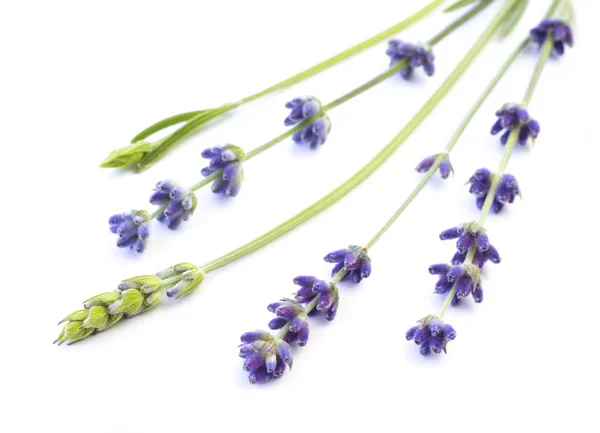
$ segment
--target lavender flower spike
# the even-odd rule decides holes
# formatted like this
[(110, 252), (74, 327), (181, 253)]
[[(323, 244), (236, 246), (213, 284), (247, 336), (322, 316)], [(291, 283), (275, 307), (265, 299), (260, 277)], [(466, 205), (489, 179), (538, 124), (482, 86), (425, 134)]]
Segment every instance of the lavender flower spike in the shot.
[(366, 249), (355, 245), (350, 245), (348, 248), (334, 251), (328, 254), (324, 258), (324, 260), (329, 263), (336, 263), (331, 274), (333, 276), (339, 272), (343, 268), (348, 271), (341, 280), (350, 279), (355, 283), (360, 283), (363, 278), (367, 278), (371, 273), (371, 260), (368, 255)]
[(440, 176), (444, 179), (447, 179), (454, 171), (452, 166), (449, 160), (449, 154), (436, 154), (427, 157), (420, 162), (415, 169), (417, 172), (421, 173), (428, 172), (431, 168), (437, 159), (440, 155), (444, 155), (444, 158), (441, 163), (439, 167)]
[(411, 327), (406, 334), (406, 339), (409, 341), (413, 340), (418, 345), (420, 345), (420, 354), (425, 355), (431, 353), (435, 354), (446, 353), (446, 348), (448, 341), (454, 340), (456, 336), (456, 332), (452, 326), (444, 323), (441, 319), (434, 315), (430, 315), (418, 321), (418, 325)]
[(130, 212), (114, 215), (109, 218), (109, 226), (111, 233), (118, 234), (117, 246), (121, 248), (128, 247), (141, 254), (145, 249), (147, 239), (149, 235), (149, 214), (145, 211), (138, 211), (134, 210)]
[(222, 193), (230, 197), (235, 197), (239, 192), (244, 176), (243, 163), (245, 156), (245, 152), (240, 148), (231, 144), (227, 144), (223, 146), (218, 146), (206, 149), (202, 152), (201, 156), (206, 159), (210, 159), (208, 166), (202, 169), (201, 174), (206, 177), (216, 172), (221, 172), (218, 178), (213, 182), (212, 187), (213, 193)]
[(422, 43), (415, 44), (407, 43), (397, 39), (393, 39), (388, 42), (388, 46), (386, 53), (390, 58), (390, 67), (405, 59), (409, 59), (410, 62), (408, 66), (400, 71), (401, 76), (405, 79), (411, 79), (414, 69), (422, 65), (425, 72), (428, 76), (432, 76), (435, 72), (434, 61), (434, 56), (429, 46)]
[(544, 43), (549, 34), (553, 39), (553, 52), (559, 56), (564, 54), (565, 50), (564, 46), (566, 43), (569, 47), (573, 47), (573, 35), (571, 27), (564, 21), (560, 19), (545, 19), (536, 27), (530, 30), (530, 39), (541, 47)]
[[(446, 240), (457, 239), (456, 245), (457, 251), (452, 260), (452, 265), (459, 265), (464, 263), (469, 248), (474, 247), (476, 248), (472, 263), (482, 268), (487, 261), (494, 263), (500, 263), (501, 259), (497, 250), (490, 242), (484, 228), (480, 226), (477, 222), (469, 222), (443, 231), (440, 235), (440, 240)], [(444, 275), (451, 269), (446, 265), (433, 265), (430, 269), (430, 273), (437, 275)]]
[(497, 120), (491, 130), (491, 134), (495, 135), (504, 130), (500, 140), (504, 146), (507, 142), (512, 129), (519, 128), (517, 143), (524, 146), (530, 137), (532, 142), (538, 137), (540, 130), (540, 124), (535, 120), (530, 118), (528, 111), (524, 108), (516, 104), (510, 103), (506, 103), (501, 109), (496, 112)]
[(331, 283), (323, 280), (319, 280), (315, 277), (311, 276), (299, 276), (292, 281), (301, 288), (295, 293), (296, 300), (302, 304), (307, 304), (317, 299), (316, 307), (306, 314), (310, 316), (322, 311), (326, 320), (333, 321), (337, 313), (339, 301), (339, 293), (337, 285)]
[(171, 229), (175, 229), (179, 227), (182, 221), (187, 221), (189, 217), (193, 214), (197, 204), (197, 199), (193, 192), (187, 190), (182, 187), (175, 184), (169, 180), (161, 181), (156, 184), (155, 191), (150, 198), (149, 203), (167, 207), (157, 218), (157, 220), (166, 224)]
[[(516, 197), (520, 195), (520, 189), (516, 178), (510, 174), (504, 174), (501, 179), (497, 188), (492, 206), (492, 210), (497, 213), (501, 211), (506, 203), (513, 203)], [(476, 196), (476, 204), (479, 209), (482, 209), (490, 189), (493, 175), (487, 168), (482, 168), (477, 170), (467, 183), (470, 184), (469, 192)]]
[(291, 348), (287, 342), (265, 331), (254, 331), (245, 333), (241, 336), (240, 355), (244, 360), (244, 370), (249, 373), (249, 380), (251, 384), (268, 382), (272, 379), (281, 377), (285, 371), (287, 367), (292, 368), (293, 361)]
[(311, 149), (315, 149), (319, 145), (324, 144), (331, 129), (331, 122), (327, 114), (323, 112), (323, 108), (319, 100), (312, 96), (298, 97), (286, 103), (286, 107), (292, 110), (284, 122), (285, 126), (291, 126), (300, 123), (309, 118), (315, 118), (314, 122), (294, 134), (292, 138), (296, 143), (300, 144), (305, 143), (310, 145)]

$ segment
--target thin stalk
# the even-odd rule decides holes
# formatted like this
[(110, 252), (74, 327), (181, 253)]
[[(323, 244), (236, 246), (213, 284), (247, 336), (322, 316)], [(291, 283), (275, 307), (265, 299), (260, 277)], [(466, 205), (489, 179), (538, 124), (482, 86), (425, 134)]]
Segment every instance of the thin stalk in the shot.
[(453, 149), (464, 131), (476, 113), (511, 65), (526, 45), (529, 39), (528, 38), (521, 42), (518, 46), (504, 63), (470, 109), (462, 120), (450, 139), (445, 148), (443, 153), (439, 154), (432, 166), (403, 203), (366, 245), (367, 250), (371, 248), (393, 224), (416, 197), (430, 180), (436, 172), (444, 159)]
[(322, 198), (291, 218), (259, 237), (226, 254), (211, 261), (200, 267), (204, 272), (208, 273), (220, 268), (254, 251), (271, 242), (325, 209), (343, 197), (366, 179), (385, 161), (391, 156), (445, 96), (463, 74), (494, 34), (502, 20), (518, 0), (507, 0), (488, 26), (446, 79), (435, 92), (396, 136), (372, 159), (351, 177), (338, 187)]
[(379, 43), (384, 41), (393, 35), (407, 28), (426, 16), (439, 6), (445, 0), (433, 0), (421, 9), (410, 16), (385, 30), (343, 51), (326, 60), (319, 63), (274, 85), (247, 97), (241, 99), (242, 104), (250, 102), (275, 91), (294, 85), (310, 77), (328, 69), (337, 64)]
[[(477, 224), (484, 226), (487, 217), (490, 211), (498, 188), (499, 183), (504, 173), (516, 145), (519, 133), (519, 128), (514, 128), (509, 135), (502, 157), (497, 170), (493, 175), (491, 185), (481, 210), (480, 217)], [(543, 68), (551, 53), (553, 41), (550, 35), (546, 39), (539, 56), (537, 64), (526, 91), (521, 105), (526, 107), (529, 103), (540, 78)], [(456, 292), (456, 282), (450, 291), (447, 295), (439, 315), (440, 319), (444, 315)], [(469, 250), (464, 262), (464, 264), (471, 264), (476, 251), (476, 246), (472, 246)], [(551, 16), (560, 4), (562, 0), (554, 0), (546, 13), (546, 17)]]

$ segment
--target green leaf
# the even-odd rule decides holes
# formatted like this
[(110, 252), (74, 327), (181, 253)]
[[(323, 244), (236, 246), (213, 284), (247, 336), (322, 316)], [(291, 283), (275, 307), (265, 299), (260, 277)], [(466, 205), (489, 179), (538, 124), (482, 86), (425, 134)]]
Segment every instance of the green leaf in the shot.
[(162, 291), (156, 291), (145, 298), (144, 303), (145, 308), (144, 311), (146, 311), (156, 306), (161, 301), (162, 297)]
[(149, 152), (135, 165), (134, 170), (137, 173), (144, 171), (168, 153), (174, 146), (193, 133), (203, 125), (218, 117), (236, 107), (236, 104), (227, 104), (214, 109), (202, 111), (197, 115), (193, 117), (184, 125), (165, 138)]
[(131, 141), (133, 143), (142, 140), (159, 131), (168, 127), (191, 119), (202, 113), (210, 111), (211, 109), (206, 110), (201, 110), (182, 113), (166, 118), (157, 122), (138, 133)]

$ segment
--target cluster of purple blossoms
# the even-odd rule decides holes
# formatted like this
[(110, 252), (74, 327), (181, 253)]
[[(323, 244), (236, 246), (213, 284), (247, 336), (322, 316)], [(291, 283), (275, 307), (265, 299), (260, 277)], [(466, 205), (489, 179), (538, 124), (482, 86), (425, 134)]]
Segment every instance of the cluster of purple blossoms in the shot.
[(201, 156), (206, 159), (210, 159), (208, 166), (202, 169), (201, 174), (206, 177), (216, 172), (221, 172), (212, 185), (212, 189), (213, 193), (222, 193), (227, 196), (234, 197), (238, 194), (244, 177), (243, 162), (245, 155), (244, 151), (240, 148), (231, 144), (227, 144), (223, 146), (218, 146), (206, 149), (202, 152)]
[(148, 213), (144, 211), (133, 211), (114, 215), (109, 218), (109, 226), (111, 233), (118, 234), (117, 246), (122, 248), (129, 247), (139, 253), (144, 251), (146, 241), (149, 235), (149, 227), (148, 223), (149, 217)]
[(410, 79), (412, 76), (414, 68), (422, 66), (425, 72), (428, 76), (432, 76), (435, 72), (434, 61), (434, 56), (430, 47), (422, 43), (415, 44), (407, 43), (397, 39), (393, 39), (388, 42), (388, 46), (386, 53), (390, 58), (390, 67), (405, 59), (409, 60), (408, 65), (399, 72), (404, 79)]
[(411, 327), (406, 334), (406, 339), (409, 341), (413, 340), (418, 345), (420, 345), (420, 354), (425, 355), (431, 353), (438, 354), (442, 352), (446, 353), (446, 346), (449, 340), (455, 340), (456, 334), (454, 329), (451, 325), (442, 323), (444, 322), (436, 316), (430, 315), (418, 321), (418, 325)]
[[(488, 237), (483, 228), (476, 223), (472, 222), (463, 224), (443, 231), (440, 235), (440, 240), (448, 240), (457, 239), (456, 246), (457, 251), (450, 262), (454, 265), (463, 264), (470, 248), (475, 247), (472, 263), (481, 269), (487, 261), (497, 264), (501, 261), (498, 251), (490, 242)], [(442, 275), (438, 271), (433, 272), (430, 266), (430, 273), (438, 275)]]
[(447, 264), (434, 264), (429, 267), (430, 274), (439, 276), (438, 282), (436, 283), (434, 293), (445, 295), (450, 292), (456, 284), (456, 291), (452, 300), (452, 305), (456, 305), (461, 299), (467, 297), (470, 293), (477, 304), (483, 301), (483, 292), (480, 277), (480, 268), (474, 264), (464, 264), (451, 266)]
[(333, 276), (343, 269), (347, 271), (342, 279), (343, 280), (351, 280), (355, 283), (360, 283), (362, 279), (370, 276), (372, 267), (371, 266), (371, 260), (367, 253), (367, 249), (354, 245), (350, 245), (348, 248), (337, 250), (325, 255), (324, 260), (329, 263), (336, 263), (331, 274)]
[(507, 143), (510, 133), (517, 127), (519, 131), (518, 134), (517, 143), (521, 145), (526, 145), (530, 136), (533, 142), (538, 136), (540, 131), (540, 124), (535, 120), (530, 118), (528, 111), (524, 108), (512, 103), (506, 103), (501, 109), (496, 111), (497, 120), (494, 124), (491, 130), (491, 134), (495, 135), (504, 130), (500, 140), (503, 145)]
[(439, 156), (443, 155), (444, 157), (442, 161), (439, 166), (440, 175), (443, 179), (447, 179), (453, 171), (452, 165), (449, 160), (449, 154), (436, 154), (427, 157), (420, 162), (416, 167), (415, 170), (420, 173), (428, 172), (431, 168)]
[[(504, 174), (500, 180), (497, 187), (492, 205), (492, 210), (497, 213), (501, 211), (506, 203), (513, 203), (517, 196), (520, 196), (520, 191), (518, 183), (514, 175), (508, 174)], [(480, 168), (471, 177), (468, 182), (470, 185), (469, 192), (476, 196), (476, 204), (479, 209), (482, 209), (492, 184), (492, 178), (493, 174), (487, 168)]]
[(157, 220), (165, 224), (171, 229), (175, 229), (179, 227), (182, 221), (187, 221), (189, 217), (193, 214), (197, 204), (197, 199), (193, 193), (175, 184), (169, 180), (161, 181), (156, 184), (155, 191), (150, 198), (150, 203), (155, 205), (166, 206), (165, 210), (157, 217)]
[(309, 325), (307, 319), (307, 314), (301, 304), (291, 299), (284, 298), (280, 301), (271, 304), (267, 307), (269, 311), (276, 314), (276, 317), (269, 322), (268, 327), (273, 330), (281, 329), (289, 323), (289, 327), (287, 332), (282, 338), (288, 343), (296, 342), (301, 346), (307, 345), (309, 334)]
[(311, 316), (323, 311), (324, 318), (329, 321), (333, 321), (337, 313), (339, 302), (339, 291), (337, 286), (328, 281), (320, 280), (313, 276), (299, 276), (293, 279), (294, 284), (300, 286), (300, 289), (296, 291), (295, 296), (296, 300), (302, 304), (307, 304), (316, 300), (316, 307), (307, 312), (307, 315)]
[(290, 126), (298, 124), (310, 118), (316, 118), (313, 122), (294, 134), (292, 138), (298, 144), (304, 143), (310, 145), (311, 149), (315, 149), (318, 146), (324, 144), (331, 130), (331, 122), (327, 114), (322, 112), (322, 106), (320, 102), (317, 98), (310, 96), (305, 97), (299, 97), (287, 102), (285, 106), (291, 110), (290, 114), (285, 118), (284, 126)]
[(241, 336), (240, 355), (244, 360), (244, 370), (249, 373), (249, 379), (250, 383), (263, 383), (282, 376), (287, 367), (292, 368), (293, 361), (291, 348), (287, 342), (274, 336), (268, 332), (259, 330), (245, 333)]
[(562, 55), (566, 51), (564, 46), (566, 43), (569, 47), (573, 47), (573, 35), (571, 27), (564, 21), (560, 19), (545, 19), (536, 27), (530, 30), (530, 36), (532, 41), (536, 43), (541, 47), (545, 42), (549, 34), (550, 34), (553, 39), (553, 52), (557, 55)]

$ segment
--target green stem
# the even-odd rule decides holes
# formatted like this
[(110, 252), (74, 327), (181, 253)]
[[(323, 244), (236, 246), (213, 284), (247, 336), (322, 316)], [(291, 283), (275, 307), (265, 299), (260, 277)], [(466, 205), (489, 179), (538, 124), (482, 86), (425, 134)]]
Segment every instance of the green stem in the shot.
[(519, 54), (527, 44), (529, 39), (525, 39), (513, 52), (504, 63), (484, 90), (477, 100), (464, 117), (445, 148), (443, 153), (439, 154), (428, 172), (398, 209), (365, 246), (366, 249), (370, 249), (383, 235), (417, 196), (433, 176), (446, 156), (450, 154), (464, 131), (476, 113)]
[(322, 198), (291, 218), (259, 237), (224, 255), (213, 260), (200, 267), (206, 273), (216, 270), (254, 251), (271, 242), (328, 207), (340, 199), (370, 176), (381, 164), (391, 156), (445, 96), (463, 74), (493, 35), (504, 17), (518, 0), (507, 0), (491, 22), (475, 43), (436, 91), (405, 126), (379, 153), (357, 172), (341, 185)]
[[(500, 181), (504, 173), (517, 142), (519, 132), (519, 128), (514, 128), (509, 135), (497, 172), (492, 175), (492, 182), (481, 210), (480, 217), (478, 221), (479, 226), (483, 227), (491, 209), (498, 187)], [(522, 105), (527, 106), (530, 101), (540, 77), (543, 67), (551, 52), (552, 46), (552, 38), (548, 36), (542, 49), (535, 69), (524, 96)], [(439, 316), (440, 318), (444, 315), (456, 292), (456, 282), (446, 297)], [(545, 15), (546, 18), (552, 15), (562, 0), (554, 0)], [(477, 247), (473, 246), (469, 251), (465, 259), (464, 264), (471, 264)]]
[(149, 220), (152, 220), (159, 216), (159, 215), (165, 211), (168, 205), (166, 204), (161, 206), (157, 209), (149, 216)]
[(548, 35), (544, 44), (542, 47), (538, 61), (535, 69), (524, 96), (522, 103), (524, 107), (528, 106), (533, 95), (535, 89), (537, 85), (543, 69), (546, 62), (549, 57), (553, 47), (553, 39), (552, 35)]
[(270, 93), (296, 84), (310, 77), (328, 69), (337, 64), (387, 39), (393, 35), (407, 28), (430, 13), (441, 4), (445, 0), (434, 0), (410, 16), (389, 28), (339, 53), (332, 57), (280, 82), (250, 96), (243, 98), (240, 102), (244, 104), (257, 99)]
[(469, 10), (469, 11), (454, 22), (442, 30), (428, 41), (427, 44), (432, 47), (442, 40), (459, 27), (464, 23), (476, 15), (492, 3), (488, 0), (482, 1), (476, 6)]

